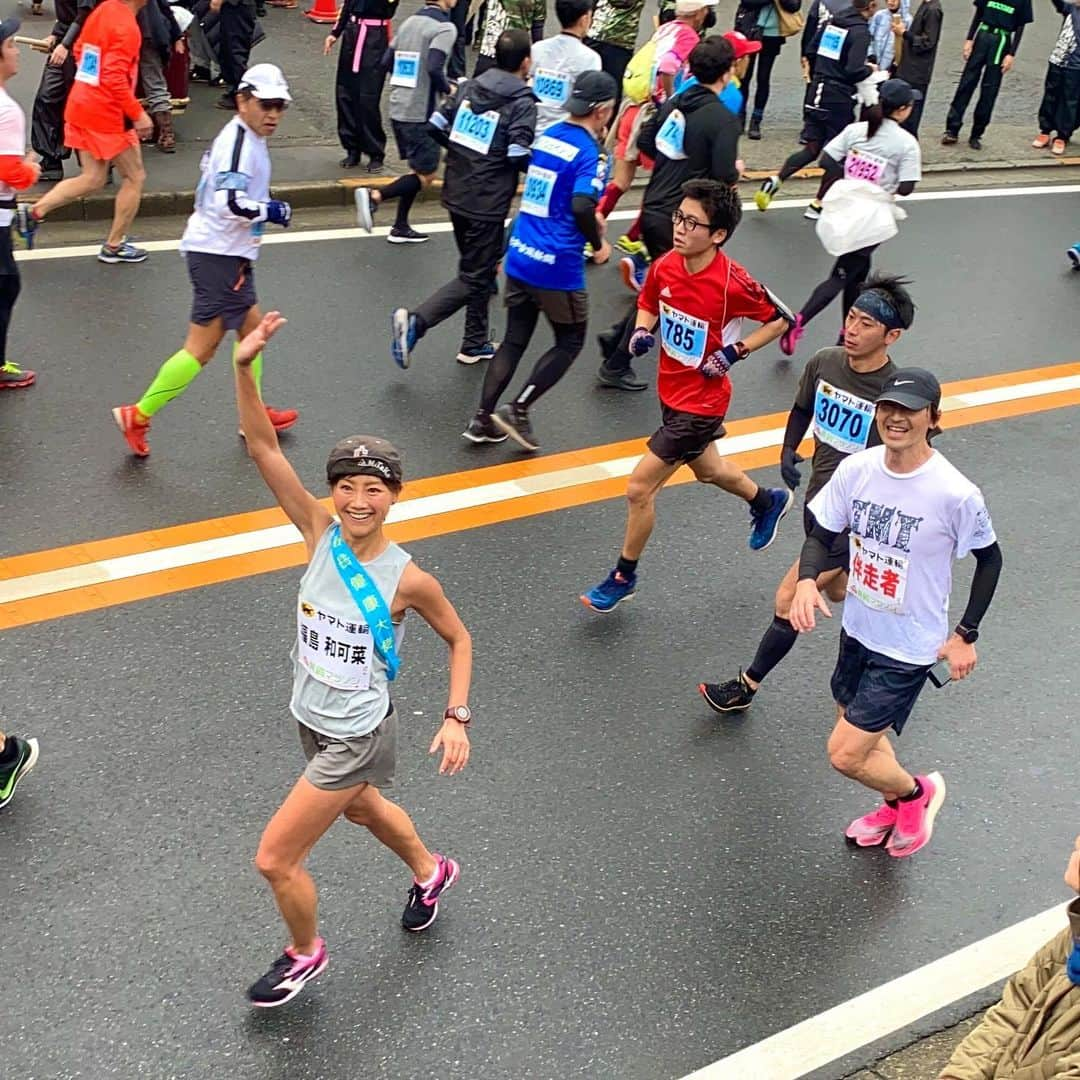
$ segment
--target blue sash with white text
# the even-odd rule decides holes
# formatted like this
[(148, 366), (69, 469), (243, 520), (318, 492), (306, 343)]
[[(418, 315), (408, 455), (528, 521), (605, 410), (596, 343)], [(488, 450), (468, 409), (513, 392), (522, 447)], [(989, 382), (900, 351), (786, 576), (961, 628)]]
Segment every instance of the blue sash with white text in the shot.
[(390, 611), (383, 597), (352, 551), (342, 539), (339, 523), (335, 523), (332, 527), (330, 546), (333, 561), (344, 583), (371, 627), (374, 647), (387, 666), (388, 681), (394, 681), (400, 665)]

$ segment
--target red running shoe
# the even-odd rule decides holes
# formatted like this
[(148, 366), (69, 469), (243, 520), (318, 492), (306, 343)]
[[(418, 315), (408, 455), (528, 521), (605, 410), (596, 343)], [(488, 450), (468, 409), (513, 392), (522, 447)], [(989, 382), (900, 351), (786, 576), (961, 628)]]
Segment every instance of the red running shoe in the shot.
[(146, 439), (150, 426), (150, 420), (139, 413), (136, 405), (123, 405), (112, 409), (113, 418), (123, 434), (133, 454), (139, 457), (147, 457), (150, 452)]
[(269, 406), (265, 406), (266, 412), (275, 430), (280, 432), (290, 428), (298, 421), (298, 410), (286, 409), (279, 410)]
[(11, 361), (0, 365), (0, 390), (23, 388), (30, 386), (35, 382), (36, 376), (35, 372), (22, 369)]

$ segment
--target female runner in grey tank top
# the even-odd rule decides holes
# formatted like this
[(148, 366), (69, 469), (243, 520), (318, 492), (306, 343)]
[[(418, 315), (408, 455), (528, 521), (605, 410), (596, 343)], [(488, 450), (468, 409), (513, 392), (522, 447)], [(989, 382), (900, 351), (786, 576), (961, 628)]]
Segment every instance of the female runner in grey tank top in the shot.
[(406, 930), (421, 931), (436, 919), (439, 897), (457, 881), (460, 871), (457, 862), (427, 849), (407, 814), (378, 790), (393, 781), (397, 723), (389, 693), (404, 614), (412, 608), (445, 640), (449, 648), (449, 695), (444, 720), (429, 749), (432, 754), (442, 747), (441, 774), (455, 774), (465, 767), (469, 754), (467, 703), (472, 667), (471, 637), (436, 579), (418, 568), (409, 555), (383, 535), (383, 524), (402, 487), (401, 457), (389, 442), (374, 436), (353, 436), (332, 449), (327, 468), (334, 515), (306, 489), (283, 453), (261, 402), (251, 368), (252, 360), (286, 321), (273, 311), (236, 347), (236, 398), (248, 451), (282, 508), (303, 536), (310, 561), (299, 588), (291, 709), (309, 765), (263, 832), (255, 864), (270, 884), (290, 937), (283, 954), (247, 992), (252, 1005), (268, 1008), (286, 1003), (328, 965), (327, 947), (316, 931), (316, 885), (304, 865), (309, 851), (339, 816), (364, 827), (405, 862), (415, 875), (401, 923)]

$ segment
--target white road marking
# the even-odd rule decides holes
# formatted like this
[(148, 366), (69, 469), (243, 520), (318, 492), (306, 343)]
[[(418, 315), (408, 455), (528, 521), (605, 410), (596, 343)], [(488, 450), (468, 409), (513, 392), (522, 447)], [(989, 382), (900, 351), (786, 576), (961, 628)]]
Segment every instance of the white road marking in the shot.
[[(901, 203), (941, 201), (1080, 193), (1080, 185), (1064, 185), (1039, 186), (917, 192), (903, 199)], [(263, 236), (262, 245), (298, 244), (359, 239), (385, 238), (389, 231), (389, 226), (380, 226), (369, 234), (356, 227), (291, 232), (277, 232)], [(97, 254), (101, 244), (91, 244), (17, 251), (16, 256), (18, 262), (45, 261), (86, 257)], [(139, 242), (139, 246), (151, 252), (178, 251), (180, 239), (165, 240)], [(778, 200), (772, 203), (769, 211), (804, 208), (810, 202), (810, 198)], [(432, 235), (452, 232), (450, 221), (424, 223), (423, 230)], [(631, 210), (615, 211), (608, 220), (630, 220), (637, 217), (637, 207)], [(743, 210), (748, 212), (757, 209), (752, 201), (744, 201)]]
[(1062, 904), (1042, 912), (880, 986), (686, 1076), (682, 1080), (796, 1080), (1004, 978), (1021, 968), (1038, 948), (1069, 924)]
[[(0, 581), (0, 605), (224, 558), (283, 547), (302, 541), (299, 532), (289, 524), (143, 552)], [(503, 481), (405, 500), (393, 506), (387, 520), (392, 523), (444, 515), (452, 512), (505, 502), (524, 496), (553, 492), (606, 479), (628, 477), (640, 456), (632, 455), (587, 465), (568, 467), (510, 481)], [(941, 402), (944, 410), (987, 405), (1045, 394), (1059, 394), (1080, 389), (1080, 374), (1022, 383), (947, 397)], [(779, 427), (717, 440), (717, 449), (726, 456), (782, 444), (784, 429)]]

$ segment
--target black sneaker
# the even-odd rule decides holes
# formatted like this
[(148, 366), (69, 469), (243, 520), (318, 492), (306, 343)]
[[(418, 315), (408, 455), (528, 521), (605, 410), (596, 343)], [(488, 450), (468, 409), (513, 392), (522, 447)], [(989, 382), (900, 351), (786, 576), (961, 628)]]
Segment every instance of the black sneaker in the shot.
[(716, 712), (723, 713), (744, 710), (749, 707), (756, 692), (746, 681), (741, 669), (738, 677), (721, 684), (699, 684), (698, 689), (708, 706)]
[(267, 1008), (285, 1004), (299, 993), (307, 983), (319, 975), (328, 966), (328, 953), (323, 939), (318, 938), (315, 954), (311, 956), (301, 956), (288, 947), (267, 972), (247, 990), (248, 1000), (253, 1006)]
[(748, 140), (758, 141), (762, 139), (761, 124), (760, 118), (752, 118), (747, 133)]
[(631, 367), (616, 371), (611, 370), (605, 365), (601, 365), (597, 374), (597, 381), (602, 387), (618, 389), (628, 391), (641, 391), (647, 389), (649, 384), (638, 376)]
[(414, 880), (402, 918), (402, 928), (412, 932), (422, 931), (433, 923), (438, 913), (438, 902), (442, 894), (456, 884), (460, 876), (460, 866), (453, 860), (435, 853), (438, 869), (435, 883), (426, 888)]
[(968, 144), (971, 149), (978, 151), (982, 149), (983, 145), (980, 137), (972, 135), (968, 140)]
[(470, 420), (466, 429), (462, 433), (462, 438), (474, 444), (500, 443), (508, 439), (508, 434), (494, 424), (490, 416), (478, 413)]
[(534, 435), (527, 412), (510, 404), (499, 407), (492, 415), (492, 420), (495, 425), (527, 451), (534, 452), (539, 449), (539, 444)]
[(416, 244), (425, 242), (429, 240), (429, 235), (417, 231), (410, 226), (401, 227), (395, 226), (392, 227), (387, 236), (387, 242), (394, 244)]
[(0, 765), (0, 808), (4, 807), (13, 799), (17, 785), (21, 779), (35, 767), (39, 754), (39, 745), (35, 738), (26, 739), (13, 735), (7, 735), (5, 745), (12, 743), (16, 748), (14, 761)]
[(194, 65), (191, 69), (189, 78), (191, 82), (209, 83), (212, 79), (212, 75), (209, 68), (201, 65)]
[(361, 155), (357, 152), (349, 152), (339, 163), (340, 167), (347, 169), (355, 168), (361, 165)]
[(951, 145), (955, 145), (958, 141), (958, 134), (952, 132), (946, 131), (941, 138), (941, 144), (946, 146)]

